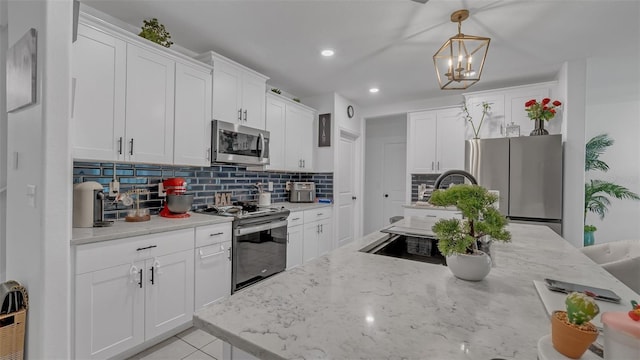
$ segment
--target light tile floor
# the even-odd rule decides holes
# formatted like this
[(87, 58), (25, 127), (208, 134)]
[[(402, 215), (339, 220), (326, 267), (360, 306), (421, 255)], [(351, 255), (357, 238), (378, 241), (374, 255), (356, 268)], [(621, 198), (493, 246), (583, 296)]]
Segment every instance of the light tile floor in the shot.
[(211, 335), (199, 329), (192, 327), (160, 343), (129, 358), (128, 360), (145, 360), (168, 359), (177, 360), (175, 359), (196, 360), (222, 360), (222, 341)]

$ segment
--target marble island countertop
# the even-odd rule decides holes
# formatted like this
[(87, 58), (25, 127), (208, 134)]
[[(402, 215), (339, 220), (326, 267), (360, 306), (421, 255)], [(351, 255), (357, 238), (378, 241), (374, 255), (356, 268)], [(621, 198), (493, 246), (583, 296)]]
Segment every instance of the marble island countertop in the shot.
[[(536, 292), (533, 281), (550, 277), (614, 290), (627, 302), (638, 295), (545, 226), (510, 224), (513, 243), (492, 245), (495, 264), (487, 278), (479, 282), (469, 282), (457, 279), (443, 266), (359, 252), (361, 248), (388, 235), (375, 232), (306, 264), (277, 275), (233, 295), (196, 313), (193, 320), (196, 326), (242, 350), (263, 359), (492, 359), (535, 359), (537, 340), (551, 331), (545, 309)], [(413, 219), (409, 218), (395, 224), (406, 227)]]

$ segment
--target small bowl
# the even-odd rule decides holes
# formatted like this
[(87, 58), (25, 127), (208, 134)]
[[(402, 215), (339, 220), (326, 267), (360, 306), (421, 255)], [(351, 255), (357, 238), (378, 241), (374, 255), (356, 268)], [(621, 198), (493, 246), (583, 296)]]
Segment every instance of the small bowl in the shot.
[(194, 194), (183, 194), (179, 195), (175, 194), (166, 194), (166, 200), (169, 211), (173, 213), (185, 213), (190, 210), (194, 199)]

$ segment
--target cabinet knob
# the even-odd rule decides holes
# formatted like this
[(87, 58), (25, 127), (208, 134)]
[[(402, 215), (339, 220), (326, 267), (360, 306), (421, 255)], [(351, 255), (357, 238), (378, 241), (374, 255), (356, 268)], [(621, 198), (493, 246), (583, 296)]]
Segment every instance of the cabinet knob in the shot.
[(389, 194), (384, 194), (384, 197), (387, 198), (389, 197)]
[(351, 198), (352, 200), (356, 200), (358, 198), (356, 196), (352, 196)]

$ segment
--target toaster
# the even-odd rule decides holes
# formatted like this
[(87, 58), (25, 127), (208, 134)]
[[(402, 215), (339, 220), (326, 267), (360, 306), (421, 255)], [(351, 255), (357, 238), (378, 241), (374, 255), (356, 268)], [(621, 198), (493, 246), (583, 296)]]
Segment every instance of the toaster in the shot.
[(313, 202), (315, 198), (315, 183), (311, 182), (293, 182), (290, 193), (289, 201), (293, 203)]

